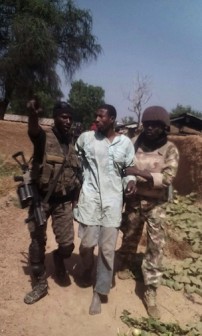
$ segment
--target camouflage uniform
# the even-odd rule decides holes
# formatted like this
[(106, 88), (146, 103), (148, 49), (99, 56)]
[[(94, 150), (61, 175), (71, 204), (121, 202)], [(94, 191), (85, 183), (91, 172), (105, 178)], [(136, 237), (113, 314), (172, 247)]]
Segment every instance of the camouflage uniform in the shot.
[(138, 169), (143, 170), (148, 170), (151, 174), (153, 178), (154, 184), (152, 187), (141, 177), (137, 177), (137, 193), (133, 200), (129, 199), (126, 202), (125, 210), (121, 227), (123, 234), (123, 238), (122, 245), (119, 251), (129, 262), (137, 252), (137, 248), (140, 241), (145, 221), (147, 225), (147, 246), (145, 255), (142, 264), (142, 269), (145, 285), (151, 285), (155, 287), (158, 287), (162, 273), (161, 267), (162, 269), (163, 248), (165, 244), (165, 234), (164, 230), (165, 222), (165, 216), (164, 203), (168, 200), (169, 188), (176, 174), (178, 165), (179, 157), (178, 151), (175, 145), (168, 140), (164, 145), (153, 151), (143, 145), (137, 146), (140, 135), (138, 138), (131, 139), (137, 147), (136, 156), (137, 161), (135, 163)]

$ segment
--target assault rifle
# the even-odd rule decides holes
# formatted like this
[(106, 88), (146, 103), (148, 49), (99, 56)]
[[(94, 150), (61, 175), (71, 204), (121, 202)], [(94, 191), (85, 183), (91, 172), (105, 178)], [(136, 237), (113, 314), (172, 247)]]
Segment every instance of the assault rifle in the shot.
[(46, 219), (43, 208), (42, 207), (40, 197), (35, 182), (31, 179), (30, 172), (29, 164), (27, 163), (25, 159), (24, 154), (21, 150), (12, 156), (15, 161), (17, 162), (21, 169), (24, 175), (20, 176), (14, 176), (14, 181), (17, 182), (21, 182), (18, 186), (17, 188), (17, 192), (20, 203), (21, 208), (23, 209), (27, 207), (31, 207), (33, 209), (32, 213), (34, 213), (26, 219), (24, 223), (28, 223), (33, 220), (40, 226), (44, 225), (46, 223)]

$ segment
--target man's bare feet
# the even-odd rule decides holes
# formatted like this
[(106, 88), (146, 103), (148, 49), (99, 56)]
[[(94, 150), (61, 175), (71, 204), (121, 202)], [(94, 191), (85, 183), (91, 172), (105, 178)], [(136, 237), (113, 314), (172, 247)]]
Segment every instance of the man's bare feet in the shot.
[(91, 304), (89, 310), (89, 314), (92, 315), (100, 314), (101, 312), (101, 299), (100, 295), (96, 292), (94, 292)]
[(100, 294), (95, 291), (94, 292), (91, 304), (89, 310), (89, 314), (92, 315), (100, 314), (101, 312), (101, 303), (107, 303), (108, 301), (108, 296), (103, 294)]

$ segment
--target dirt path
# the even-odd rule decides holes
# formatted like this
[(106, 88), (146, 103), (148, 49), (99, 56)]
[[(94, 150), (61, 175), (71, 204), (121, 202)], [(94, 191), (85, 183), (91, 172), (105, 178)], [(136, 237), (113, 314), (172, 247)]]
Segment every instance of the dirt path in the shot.
[[(56, 247), (54, 238), (51, 229), (51, 224), (48, 228), (48, 238), (46, 259), (49, 287), (49, 295), (30, 307), (23, 302), (24, 295), (31, 287), (27, 263), (27, 251), (29, 243), (29, 235), (24, 220), (26, 216), (26, 210), (22, 210), (14, 206), (16, 196), (14, 188), (10, 195), (0, 198), (0, 226), (1, 230), (0, 241), (0, 336), (76, 336), (80, 335), (87, 336), (117, 336), (117, 330), (128, 331), (128, 327), (121, 322), (120, 315), (125, 308), (135, 317), (147, 316), (145, 309), (141, 300), (141, 284), (132, 280), (122, 281), (116, 278), (116, 285), (111, 291), (108, 304), (102, 306), (102, 315), (90, 316), (88, 310), (92, 294), (92, 288), (82, 289), (74, 282), (74, 277), (79, 270), (79, 263), (78, 250), (79, 242), (77, 238), (77, 226), (75, 222), (75, 240), (76, 246), (73, 256), (67, 263), (67, 267), (70, 271), (72, 283), (69, 287), (63, 288), (58, 286), (52, 277), (53, 273), (52, 252)], [(181, 326), (199, 319), (199, 314), (202, 315), (202, 306), (192, 302), (185, 297), (182, 292), (178, 292), (162, 286), (159, 291), (158, 300), (162, 314), (162, 321), (171, 322), (179, 322)], [(9, 161), (12, 154), (19, 150), (24, 150), (27, 157), (31, 155), (32, 147), (27, 135), (27, 125), (18, 123), (0, 121), (0, 142), (1, 154)], [(5, 188), (4, 183), (0, 189)]]
[[(87, 336), (92, 335), (101, 336), (105, 335), (112, 336), (117, 336), (117, 328), (121, 331), (127, 331), (127, 327), (121, 322), (120, 317), (123, 310), (126, 309), (132, 313), (135, 317), (147, 316), (145, 309), (139, 296), (141, 293), (141, 284), (137, 284), (132, 280), (122, 281), (116, 278), (116, 285), (111, 291), (108, 304), (102, 306), (102, 314), (95, 316), (88, 315), (88, 309), (92, 294), (92, 288), (83, 289), (77, 286), (74, 280), (74, 276), (79, 270), (78, 244), (79, 242), (76, 237), (76, 248), (72, 257), (66, 266), (70, 269), (72, 283), (71, 286), (64, 288), (58, 286), (52, 277), (53, 273), (53, 267), (51, 251), (56, 247), (50, 224), (48, 230), (48, 239), (46, 259), (49, 287), (49, 295), (44, 298), (34, 305), (28, 306), (22, 302), (25, 293), (30, 290), (30, 281), (28, 273), (27, 260), (27, 249), (29, 242), (29, 237), (26, 225), (22, 223), (26, 217), (26, 211), (16, 208), (13, 204), (13, 195), (12, 195), (1, 200), (0, 207), (1, 242), (0, 247), (0, 269), (1, 275), (0, 290), (1, 294), (0, 303), (0, 335), (11, 336), (33, 336), (37, 335), (44, 336), (64, 336), (69, 335), (73, 336), (82, 335)], [(201, 305), (195, 304), (185, 298), (182, 292), (176, 292), (166, 287), (162, 286), (159, 291), (159, 302), (163, 321), (179, 322), (182, 326), (197, 319), (202, 312)], [(75, 222), (75, 231), (77, 236), (77, 225)]]

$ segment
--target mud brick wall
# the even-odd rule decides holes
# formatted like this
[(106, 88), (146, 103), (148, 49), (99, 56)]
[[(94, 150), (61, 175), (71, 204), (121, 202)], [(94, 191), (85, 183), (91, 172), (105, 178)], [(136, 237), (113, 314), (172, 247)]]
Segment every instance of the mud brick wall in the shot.
[(169, 140), (175, 143), (178, 148), (180, 155), (180, 160), (178, 172), (174, 182), (174, 188), (180, 193), (178, 194), (184, 195), (188, 194), (192, 192), (196, 192), (201, 199), (202, 197), (202, 135), (194, 135), (178, 136), (170, 135)]

